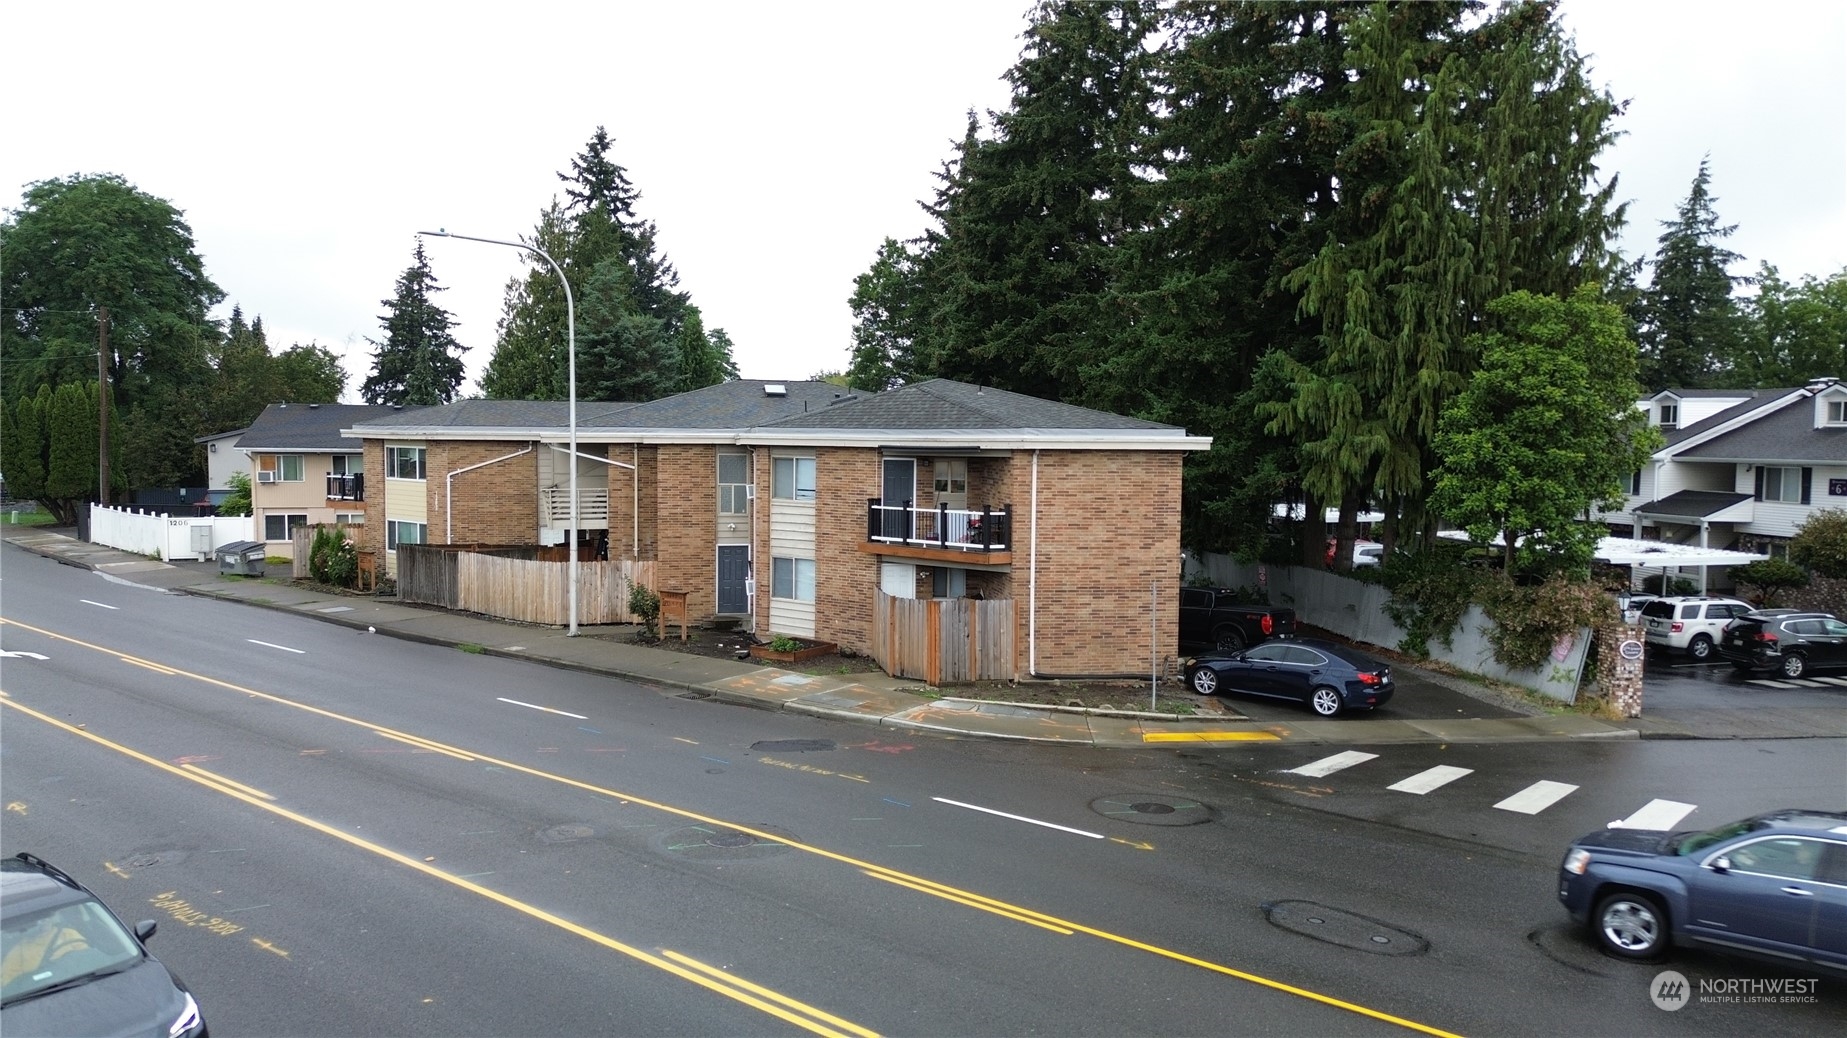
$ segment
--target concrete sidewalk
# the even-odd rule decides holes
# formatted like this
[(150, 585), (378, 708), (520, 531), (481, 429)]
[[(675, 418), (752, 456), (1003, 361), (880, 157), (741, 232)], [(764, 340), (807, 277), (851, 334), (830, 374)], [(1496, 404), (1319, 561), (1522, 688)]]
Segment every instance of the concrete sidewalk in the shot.
[[(1099, 712), (942, 698), (917, 681), (878, 674), (813, 675), (647, 647), (603, 637), (567, 637), (565, 632), (399, 603), (393, 598), (328, 594), (280, 580), (223, 577), (215, 562), (162, 562), (80, 541), (63, 531), (7, 526), (4, 540), (32, 553), (138, 585), (294, 613), (317, 620), (431, 644), (480, 647), (484, 653), (700, 692), (727, 702), (949, 736), (1124, 748), (1180, 743), (1214, 744), (1288, 741), (1314, 744), (1461, 743), (1638, 738), (1652, 726), (1675, 738), (1761, 737), (1707, 718), (1694, 726), (1657, 721), (1616, 724), (1573, 714), (1486, 719), (1414, 720), (1375, 718), (1259, 722), (1232, 711), (1194, 716)], [(1817, 717), (1811, 729), (1782, 735), (1847, 736), (1847, 717)]]

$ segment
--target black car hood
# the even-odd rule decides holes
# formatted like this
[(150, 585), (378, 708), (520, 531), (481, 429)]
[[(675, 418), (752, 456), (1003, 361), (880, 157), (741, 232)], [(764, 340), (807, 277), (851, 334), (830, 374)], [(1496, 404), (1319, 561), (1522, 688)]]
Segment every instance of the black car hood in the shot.
[(0, 1010), (0, 1032), (10, 1035), (29, 1035), (59, 1038), (82, 1036), (137, 1036), (141, 1038), (164, 1038), (185, 1006), (185, 996), (168, 970), (157, 960), (147, 958), (123, 972), (105, 976), (68, 989), (13, 1003)]
[(1655, 830), (1603, 829), (1586, 834), (1573, 842), (1573, 846), (1591, 849), (1620, 850), (1641, 853), (1662, 853), (1678, 834), (1670, 834)]

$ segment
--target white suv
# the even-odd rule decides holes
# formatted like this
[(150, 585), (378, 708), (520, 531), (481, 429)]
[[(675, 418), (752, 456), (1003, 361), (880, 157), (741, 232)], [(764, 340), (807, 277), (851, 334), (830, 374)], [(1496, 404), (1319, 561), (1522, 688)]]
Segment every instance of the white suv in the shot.
[(1641, 615), (1647, 643), (1674, 651), (1684, 651), (1694, 659), (1704, 661), (1711, 657), (1726, 625), (1734, 618), (1751, 612), (1754, 607), (1738, 599), (1703, 596), (1677, 596), (1653, 599), (1642, 606)]

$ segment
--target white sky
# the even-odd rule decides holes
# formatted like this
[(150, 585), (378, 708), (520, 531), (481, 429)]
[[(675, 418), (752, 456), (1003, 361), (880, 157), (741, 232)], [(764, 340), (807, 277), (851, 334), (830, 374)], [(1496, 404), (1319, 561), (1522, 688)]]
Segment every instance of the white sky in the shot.
[[(964, 129), (967, 110), (1005, 107), (1004, 73), (1018, 57), (1026, 0), (670, 4), (623, 2), (465, 6), (372, 1), (287, 7), (257, 4), (11, 3), (0, 14), (6, 142), (0, 146), (0, 206), (15, 207), (26, 183), (78, 173), (113, 172), (184, 210), (209, 275), (248, 316), (262, 315), (273, 349), (314, 341), (343, 356), (351, 401), (369, 370), (381, 312), (422, 228), (508, 240), (529, 233), (596, 125), (606, 126), (661, 245), (710, 327), (726, 328), (745, 378), (804, 378), (848, 365), (852, 279), (868, 267), (882, 238), (920, 233), (935, 174)], [(1727, 245), (1747, 258), (1739, 275), (1769, 259), (1790, 279), (1847, 267), (1847, 3), (1774, 0), (1745, 9), (1722, 3), (1564, 0), (1564, 18), (1611, 92), (1631, 100), (1623, 140), (1606, 158), (1631, 206), (1625, 253), (1647, 253), (1709, 153), (1720, 218), (1741, 225)], [(515, 249), (429, 238), (428, 251), (473, 379), (490, 358), (506, 280), (522, 269)]]

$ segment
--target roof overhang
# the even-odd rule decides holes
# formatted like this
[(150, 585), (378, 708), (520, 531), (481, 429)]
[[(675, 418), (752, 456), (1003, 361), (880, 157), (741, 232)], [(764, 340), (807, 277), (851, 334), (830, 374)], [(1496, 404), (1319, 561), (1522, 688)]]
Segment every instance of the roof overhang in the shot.
[(1600, 541), (1595, 556), (1596, 560), (1607, 564), (1650, 568), (1738, 565), (1765, 559), (1768, 555), (1626, 538), (1605, 537)]
[[(579, 426), (575, 432), (578, 444), (709, 444), (800, 448), (841, 447), (884, 449), (901, 442), (905, 450), (919, 453), (1030, 450), (1201, 451), (1211, 449), (1212, 437), (1186, 435), (1178, 430), (1041, 430), (1037, 429), (913, 430), (860, 430), (780, 428), (745, 429), (620, 428)], [(342, 436), (363, 439), (450, 441), (511, 440), (565, 443), (569, 436), (568, 427), (512, 427), (360, 426), (342, 430)]]
[(1754, 517), (1754, 499), (1752, 495), (1732, 492), (1683, 490), (1664, 498), (1642, 504), (1631, 510), (1634, 515), (1691, 524), (1698, 522), (1750, 522)]

